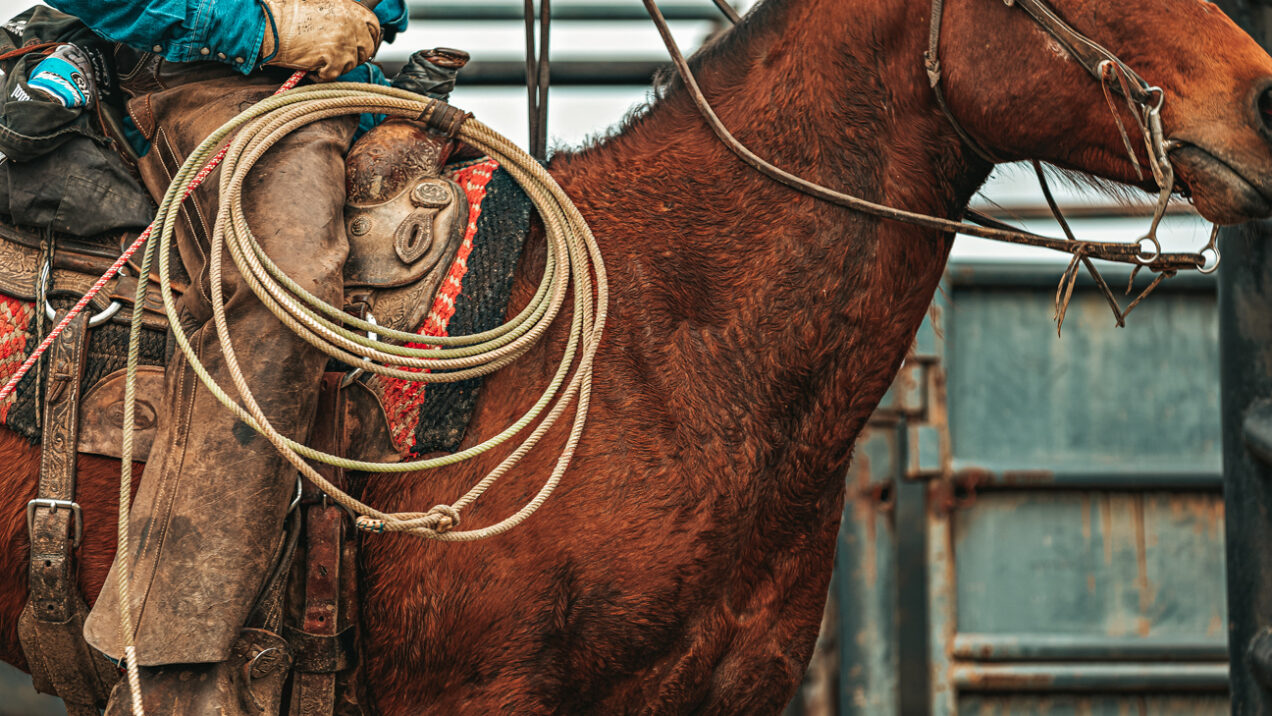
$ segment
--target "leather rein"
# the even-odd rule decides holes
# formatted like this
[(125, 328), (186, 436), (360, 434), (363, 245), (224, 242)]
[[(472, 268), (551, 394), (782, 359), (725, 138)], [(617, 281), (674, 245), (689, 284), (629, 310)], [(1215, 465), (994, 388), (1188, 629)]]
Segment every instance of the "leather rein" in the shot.
[[(1072, 255), (1057, 292), (1057, 321), (1061, 323), (1081, 265), (1089, 269), (1121, 325), (1126, 315), (1164, 279), (1183, 269), (1209, 273), (1217, 269), (1220, 257), (1216, 244), (1217, 226), (1207, 245), (1195, 253), (1164, 253), (1156, 234), (1175, 184), (1174, 171), (1167, 156), (1168, 142), (1164, 139), (1161, 119), (1164, 91), (1150, 85), (1111, 52), (1067, 24), (1042, 0), (1002, 0), (1008, 7), (1020, 7), (1100, 83), (1135, 170), (1140, 173), (1140, 163), (1111, 95), (1123, 97), (1144, 139), (1151, 172), (1160, 190), (1149, 232), (1134, 243), (1077, 240), (1059, 210), (1037, 161), (1033, 163), (1050, 208), (1067, 237), (1050, 237), (1019, 229), (972, 210), (965, 211), (970, 223), (918, 213), (869, 201), (804, 179), (761, 158), (735, 138), (712, 109), (654, 0), (642, 0), (662, 39), (678, 75), (698, 109), (716, 136), (744, 162), (773, 180), (821, 200), (878, 217), (948, 233), (958, 233), (1002, 242), (1046, 248)], [(938, 51), (944, 0), (932, 0), (929, 45), (924, 57), (925, 70), (940, 109), (965, 144), (984, 160), (993, 165), (1001, 161), (966, 131), (950, 112), (940, 85), (941, 71)], [(1159, 276), (1123, 311), (1090, 259), (1135, 265), (1131, 281), (1140, 268), (1148, 268)], [(1207, 266), (1207, 253), (1214, 261)]]

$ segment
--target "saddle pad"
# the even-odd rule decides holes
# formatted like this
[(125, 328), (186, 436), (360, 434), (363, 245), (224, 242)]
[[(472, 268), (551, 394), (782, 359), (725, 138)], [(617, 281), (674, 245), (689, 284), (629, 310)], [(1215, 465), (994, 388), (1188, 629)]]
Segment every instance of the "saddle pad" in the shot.
[[(34, 303), (0, 294), (0, 385), (7, 381), (53, 326), (53, 321), (46, 320), (38, 327)], [(47, 379), (47, 360), (41, 360), (40, 371), (32, 370), (19, 382), (17, 389), (0, 403), (0, 423), (34, 442), (40, 440), (42, 412), (40, 408), (43, 390), (35, 389)], [(108, 322), (91, 330), (85, 357), (85, 370), (81, 385), (84, 392), (108, 374), (126, 368), (129, 328), (125, 325)], [(142, 330), (139, 361), (144, 365), (164, 365), (166, 356), (166, 334), (153, 330)], [(74, 299), (56, 299), (50, 301), (56, 308), (66, 308), (74, 303)]]
[[(504, 320), (513, 277), (528, 230), (532, 204), (513, 178), (493, 160), (487, 159), (447, 167), (447, 174), (463, 188), (469, 201), (469, 218), (462, 244), (419, 334), (436, 336), (473, 334), (496, 328)], [(362, 380), (384, 407), (395, 448), (402, 456), (454, 450), (462, 440), (480, 390), (482, 379), (429, 385), (365, 374)], [(0, 294), (0, 383), (4, 383), (39, 342), (34, 304)], [(85, 393), (102, 378), (126, 366), (128, 326), (109, 323), (91, 330), (82, 389)], [(34, 441), (41, 436), (35, 370), (22, 379), (16, 391), (0, 403), (0, 423)], [(141, 364), (164, 365), (168, 356), (164, 333), (142, 330)], [(52, 321), (43, 321), (42, 332), (52, 329)], [(53, 300), (57, 307), (74, 302)]]

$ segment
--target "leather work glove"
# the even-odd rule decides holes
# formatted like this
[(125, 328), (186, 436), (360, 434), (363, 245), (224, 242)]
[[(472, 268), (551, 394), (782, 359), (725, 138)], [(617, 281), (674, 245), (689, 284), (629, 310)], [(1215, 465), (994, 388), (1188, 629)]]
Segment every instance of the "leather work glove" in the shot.
[(370, 59), (378, 47), (381, 36), (379, 21), (373, 11), (352, 0), (262, 0), (272, 18), (272, 26), (267, 22), (261, 53), (265, 65), (308, 71), (317, 79), (324, 81), (333, 80)]

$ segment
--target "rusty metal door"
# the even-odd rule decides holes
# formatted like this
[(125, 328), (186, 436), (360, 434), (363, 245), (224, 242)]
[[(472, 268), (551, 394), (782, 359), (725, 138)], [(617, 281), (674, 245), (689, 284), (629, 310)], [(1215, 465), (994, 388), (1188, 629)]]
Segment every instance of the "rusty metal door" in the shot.
[(1073, 301), (1061, 340), (1049, 320), (1057, 272), (1049, 267), (954, 266), (908, 361), (860, 444), (851, 475), (834, 588), (840, 714), (1227, 714), (1227, 660), (1216, 305), (1213, 280), (1177, 277), (1133, 313), (1126, 328), (1117, 329), (1097, 293), (1083, 289)]

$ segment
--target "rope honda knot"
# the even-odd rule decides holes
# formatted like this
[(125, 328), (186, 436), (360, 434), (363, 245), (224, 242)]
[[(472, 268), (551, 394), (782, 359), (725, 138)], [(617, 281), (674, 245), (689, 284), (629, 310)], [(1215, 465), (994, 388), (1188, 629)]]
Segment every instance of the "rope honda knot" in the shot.
[(427, 527), (438, 533), (445, 533), (460, 524), (460, 512), (451, 505), (439, 504), (430, 509), (426, 516), (424, 523)]

